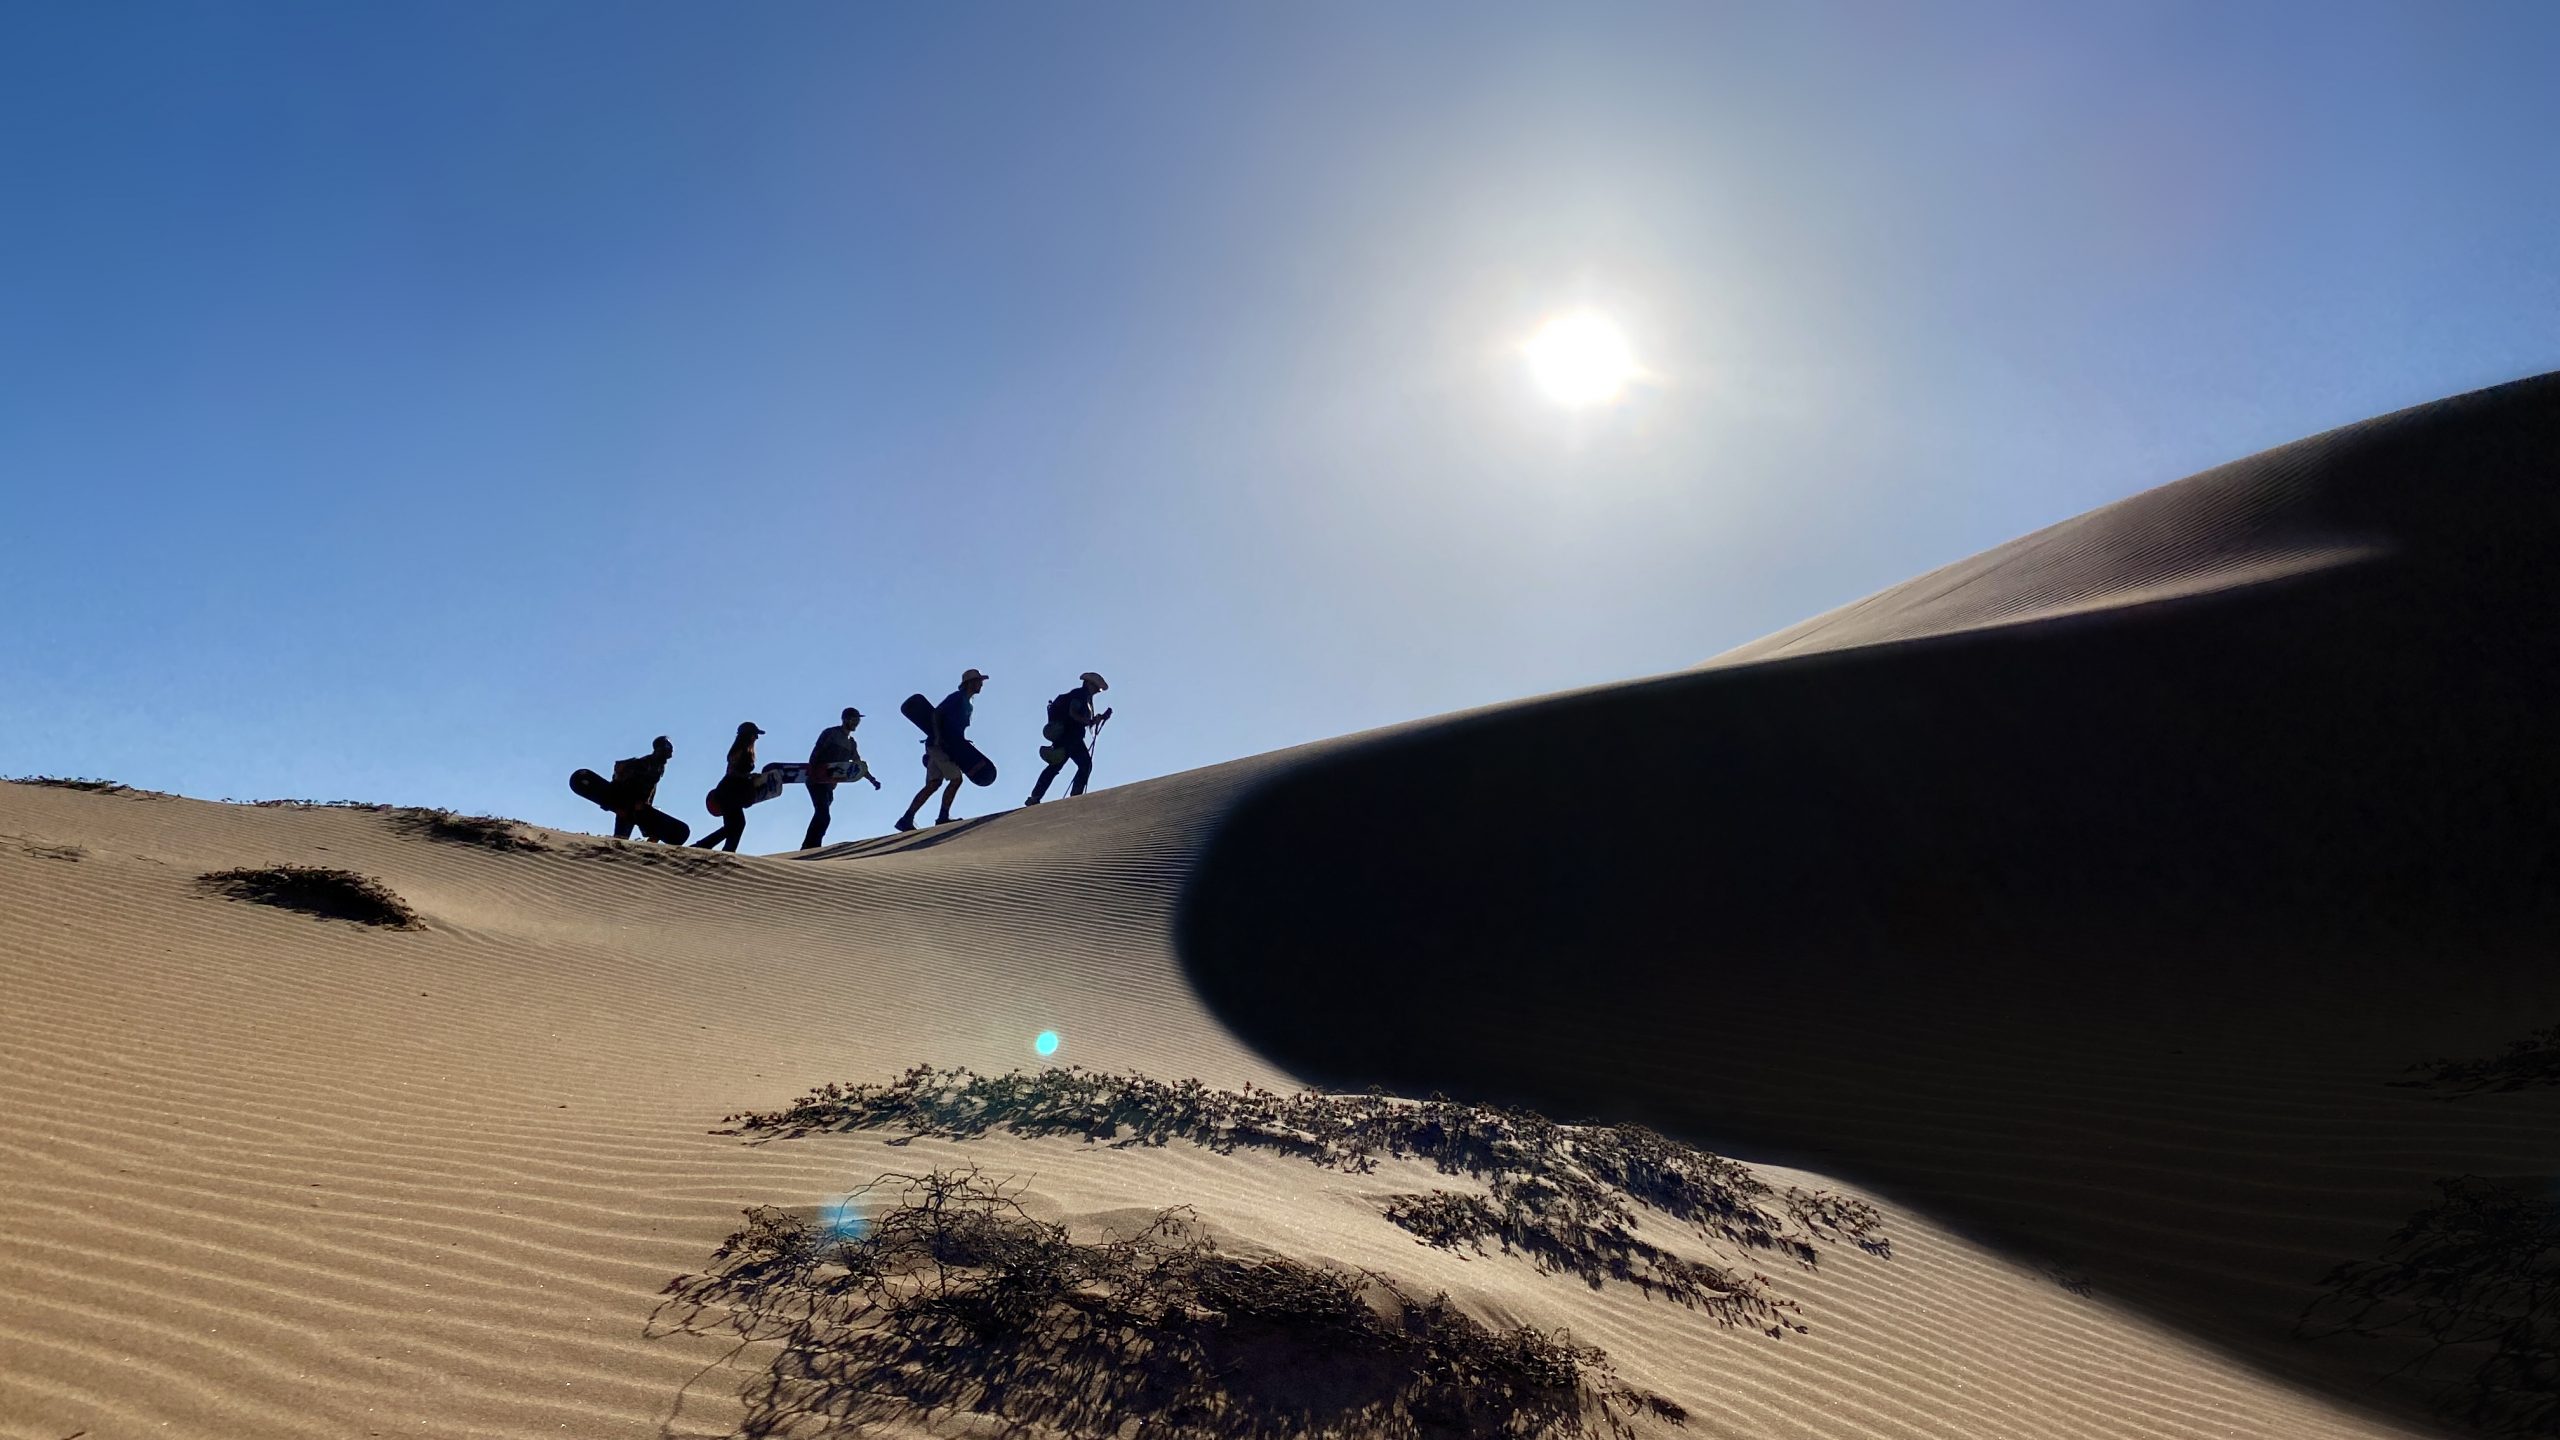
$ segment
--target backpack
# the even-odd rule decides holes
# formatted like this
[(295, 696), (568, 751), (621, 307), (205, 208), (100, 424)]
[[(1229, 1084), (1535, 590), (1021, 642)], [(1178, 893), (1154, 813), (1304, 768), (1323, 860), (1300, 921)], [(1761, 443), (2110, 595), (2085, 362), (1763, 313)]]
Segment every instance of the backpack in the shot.
[(1061, 743), (1078, 729), (1072, 717), (1070, 705), (1083, 692), (1078, 689), (1061, 693), (1048, 703), (1043, 737), (1053, 743)]

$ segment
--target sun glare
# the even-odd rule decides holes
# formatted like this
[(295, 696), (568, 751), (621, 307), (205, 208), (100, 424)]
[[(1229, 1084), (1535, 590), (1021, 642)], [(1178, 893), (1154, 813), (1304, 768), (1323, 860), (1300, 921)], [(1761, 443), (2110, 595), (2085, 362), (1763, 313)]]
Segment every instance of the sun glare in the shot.
[(1617, 401), (1641, 371), (1624, 334), (1609, 320), (1593, 312), (1580, 312), (1551, 320), (1523, 346), (1532, 376), (1546, 396), (1561, 404), (1577, 408)]

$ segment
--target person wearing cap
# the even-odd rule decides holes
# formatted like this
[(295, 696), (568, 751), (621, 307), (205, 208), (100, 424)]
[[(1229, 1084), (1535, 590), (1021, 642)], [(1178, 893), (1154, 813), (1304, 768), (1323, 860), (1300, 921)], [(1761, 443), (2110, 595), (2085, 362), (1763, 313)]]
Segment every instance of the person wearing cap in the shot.
[(1108, 708), (1096, 714), (1093, 705), (1095, 695), (1109, 688), (1101, 674), (1090, 671), (1082, 673), (1079, 686), (1056, 697), (1049, 703), (1043, 737), (1047, 742), (1039, 752), (1046, 763), (1025, 805), (1040, 804), (1053, 780), (1071, 759), (1077, 768), (1069, 792), (1071, 798), (1085, 793), (1094, 760), (1086, 737), (1112, 715)]
[(830, 824), (832, 799), (836, 784), (834, 767), (840, 764), (846, 777), (868, 779), (877, 790), (881, 784), (862, 760), (852, 733), (863, 717), (858, 708), (848, 707), (842, 711), (841, 724), (823, 729), (811, 751), (805, 781), (811, 797), (813, 815), (801, 848), (810, 850), (822, 844)]
[(963, 673), (959, 686), (936, 707), (933, 732), (926, 738), (924, 761), (926, 781), (894, 828), (902, 832), (914, 830), (916, 813), (937, 788), (944, 790), (936, 824), (954, 820), (951, 810), (965, 775), (950, 754), (965, 737), (973, 716), (973, 697), (982, 689), (988, 676), (973, 667)]
[(667, 736), (656, 736), (649, 755), (616, 760), (610, 782), (619, 802), (615, 812), (615, 838), (628, 841), (636, 826), (635, 816), (653, 806), (655, 793), (675, 749)]
[(718, 802), (723, 825), (692, 844), (696, 848), (711, 848), (716, 845), (729, 852), (736, 852), (743, 837), (746, 811), (752, 803), (757, 784), (756, 739), (764, 732), (752, 722), (741, 722), (734, 740), (727, 754), (726, 771), (713, 792)]

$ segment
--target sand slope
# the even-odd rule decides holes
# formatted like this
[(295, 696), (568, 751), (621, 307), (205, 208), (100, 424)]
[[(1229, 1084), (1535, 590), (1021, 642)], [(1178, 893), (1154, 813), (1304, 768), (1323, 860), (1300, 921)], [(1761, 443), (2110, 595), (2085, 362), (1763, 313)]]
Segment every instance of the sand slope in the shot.
[[(2384, 1432), (1894, 1208), (1890, 1261), (1850, 1252), (1776, 1278), (1813, 1333), (1771, 1342), (1656, 1302), (1424, 1249), (1376, 1218), (1377, 1194), (1443, 1183), (1429, 1177), (1331, 1175), (1274, 1157), (1107, 1151), (1059, 1140), (888, 1145), (864, 1135), (751, 1145), (709, 1132), (730, 1109), (774, 1105), (823, 1080), (879, 1080), (919, 1060), (1008, 1068), (1036, 1025), (1066, 1033), (1065, 1060), (1222, 1082), (1281, 1082), (1190, 999), (1166, 943), (1175, 882), (1197, 841), (1195, 818), (1237, 775), (1140, 785), (930, 838), (843, 847), (859, 861), (642, 864), (638, 852), (499, 854), (403, 836), (368, 811), (261, 809), (0, 786), (0, 961), (8, 1103), (0, 1118), (0, 1435), (728, 1435), (756, 1361), (712, 1340), (649, 1334), (659, 1286), (704, 1264), (748, 1204), (816, 1207), (876, 1173), (970, 1160), (1025, 1180), (1042, 1214), (1089, 1217), (1191, 1203), (1226, 1235), (1447, 1289), (1489, 1320), (1565, 1326), (1612, 1351), (1623, 1373), (1690, 1406), (1697, 1435), (2364, 1435)], [(199, 870), (279, 861), (346, 865), (382, 878), (427, 915), (425, 932), (384, 932), (196, 895)]]
[[(2421, 1058), (2486, 1054), (2559, 1019), (2560, 638), (2547, 581), (2560, 541), (2560, 377), (2543, 377), (2348, 428), (2164, 487), (1911, 582), (1683, 674), (1386, 733), (1273, 775), (1224, 821), (1184, 899), (1183, 954), (1212, 1005), (1269, 1055), (1324, 1080), (1510, 1096), (1566, 1112), (1617, 1112), (1864, 1181), (2013, 1251), (2072, 1265), (2114, 1296), (2301, 1382), (2411, 1413), (2430, 1395), (2390, 1345), (2297, 1340), (2293, 1326), (2331, 1265), (2371, 1257), (2447, 1176), (2560, 1177), (2560, 1094), (2550, 1089), (2453, 1101), (2391, 1085)], [(1430, 795), (1472, 781), (1476, 799), (1434, 807)]]
[[(2516, 840), (2551, 776), (2514, 760), (2516, 707), (2549, 683), (2482, 666), (2480, 654), (2545, 658), (2505, 571), (2449, 602), (2424, 529), (2345, 504), (2324, 458), (2268, 490), (2242, 544), (2214, 506), (2046, 543), (1978, 575), (1823, 622), (1748, 664), (1420, 725), (795, 859), (714, 860), (548, 834), (542, 853), (501, 853), (407, 834), (386, 814), (0, 788), (0, 1436), (729, 1435), (758, 1355), (651, 1327), (660, 1286), (703, 1265), (750, 1204), (814, 1208), (879, 1172), (967, 1160), (1019, 1178), (1037, 1212), (1088, 1223), (1187, 1202), (1234, 1243), (1385, 1270), (1495, 1322), (1569, 1326), (1716, 1436), (2360, 1436), (2406, 1432), (2353, 1406), (2411, 1404), (2362, 1362), (2292, 1345), (2278, 1324), (2329, 1259), (2367, 1253), (2438, 1172), (2550, 1164), (2548, 1092), (2445, 1103), (2383, 1086), (2409, 1058), (2493, 1045), (2558, 1008)], [(866, 1134), (753, 1144), (711, 1132), (727, 1113), (918, 1065), (1027, 1066), (1038, 1029), (1065, 1035), (1060, 1061), (1231, 1085), (1354, 1076), (1544, 1099), (1572, 1113), (1662, 1119), (1745, 1157), (1874, 1182), (1894, 1251), (1772, 1271), (1812, 1332), (1774, 1342), (1638, 1296), (1422, 1247), (1378, 1218), (1377, 1197), (1434, 1177), (1327, 1173), (1282, 1158), (999, 1138), (893, 1146)], [(199, 872), (282, 862), (342, 865), (382, 879), (426, 917), (421, 932), (380, 932), (199, 894)], [(2547, 383), (2372, 432), (2423, 457), (2478, 451), (2447, 474), (2511, 499), (2513, 431), (2549, 438)], [(1669, 801), (1622, 814), (1592, 736), (1633, 729), (1656, 741)], [(1435, 812), (1397, 803), (1423, 773), (1485, 775), (1479, 802)], [(2546, 518), (2520, 502), (2495, 520), (2529, 556)], [(2421, 723), (2431, 760), (2373, 740)]]

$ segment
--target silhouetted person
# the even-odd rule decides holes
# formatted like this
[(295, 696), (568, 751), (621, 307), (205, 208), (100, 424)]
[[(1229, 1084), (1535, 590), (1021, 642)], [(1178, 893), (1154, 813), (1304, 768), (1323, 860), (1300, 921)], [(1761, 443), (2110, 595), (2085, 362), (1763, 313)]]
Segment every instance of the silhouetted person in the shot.
[(722, 826), (693, 843), (694, 848), (710, 848), (716, 845), (729, 852), (736, 852), (743, 837), (746, 812), (752, 801), (757, 785), (756, 738), (765, 732), (751, 722), (741, 722), (736, 737), (727, 753), (726, 771), (713, 792), (720, 802)]
[(1049, 704), (1043, 736), (1049, 743), (1040, 749), (1045, 765), (1025, 805), (1038, 805), (1063, 766), (1072, 761), (1077, 769), (1069, 790), (1070, 798), (1085, 793), (1094, 763), (1087, 736), (1113, 713), (1107, 708), (1097, 715), (1093, 707), (1094, 697), (1109, 687), (1101, 675), (1090, 671), (1082, 673), (1079, 686), (1054, 698)]
[(877, 790), (881, 784), (862, 761), (852, 733), (863, 717), (859, 709), (848, 707), (842, 711), (842, 723), (822, 730), (810, 754), (806, 782), (814, 811), (801, 848), (810, 850), (822, 844), (830, 824), (832, 800), (836, 784), (831, 767), (842, 763), (847, 776), (868, 779)]
[(952, 821), (951, 808), (965, 776), (951, 753), (964, 738), (973, 715), (973, 697), (982, 689), (987, 677), (973, 667), (964, 672), (958, 687), (936, 707), (934, 729), (927, 739), (924, 760), (926, 782), (894, 827), (898, 832), (912, 831), (916, 812), (938, 787), (944, 789), (936, 824)]
[(653, 806), (655, 793), (674, 750), (670, 740), (663, 735), (655, 738), (650, 754), (615, 761), (610, 782), (617, 797), (615, 838), (625, 840), (630, 838), (636, 826), (635, 813)]

